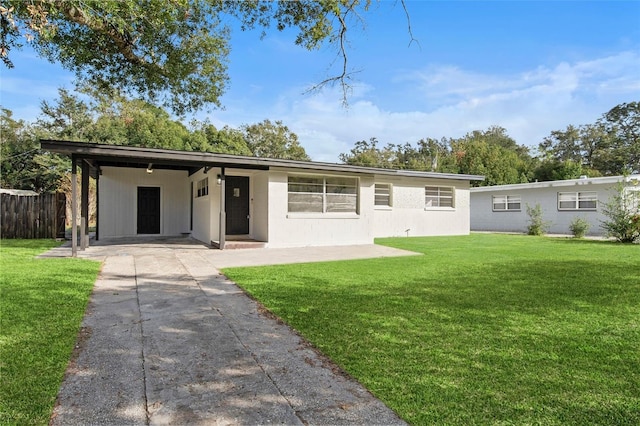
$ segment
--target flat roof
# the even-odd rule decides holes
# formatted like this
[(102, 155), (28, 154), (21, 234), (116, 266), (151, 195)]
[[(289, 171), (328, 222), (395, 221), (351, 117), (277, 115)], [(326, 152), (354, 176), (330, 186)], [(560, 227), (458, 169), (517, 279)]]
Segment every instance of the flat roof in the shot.
[(484, 180), (484, 176), (474, 175), (406, 170), (388, 169), (321, 162), (274, 159), (226, 154), (185, 151), (102, 144), (84, 142), (43, 139), (40, 143), (43, 150), (74, 157), (92, 162), (95, 167), (104, 166), (129, 167), (145, 167), (152, 162), (154, 168), (163, 168), (188, 170), (192, 173), (203, 167), (218, 167), (260, 169), (267, 170), (273, 167), (281, 167), (302, 170), (326, 171), (408, 177), (447, 179), (478, 181)]
[[(606, 177), (584, 178), (565, 180), (547, 181), (527, 183), (489, 186), (470, 188), (470, 191), (474, 193), (476, 192), (507, 191), (539, 188), (560, 187), (564, 187), (580, 185), (607, 184), (613, 184), (621, 182), (625, 179), (625, 176), (608, 176)], [(637, 174), (626, 177), (627, 181), (640, 182), (640, 175)]]

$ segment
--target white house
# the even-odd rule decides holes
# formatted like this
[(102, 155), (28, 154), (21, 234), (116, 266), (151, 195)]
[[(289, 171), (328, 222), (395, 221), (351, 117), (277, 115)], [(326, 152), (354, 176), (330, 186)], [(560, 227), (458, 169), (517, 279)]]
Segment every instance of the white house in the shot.
[(240, 238), (263, 242), (266, 247), (284, 247), (367, 244), (377, 237), (403, 236), (452, 235), (468, 234), (470, 230), (470, 181), (484, 179), (480, 176), (383, 169), (334, 164), (143, 148), (60, 141), (41, 141), (42, 149), (71, 156), (74, 163), (98, 180), (98, 220), (97, 233), (99, 238), (145, 235), (189, 235), (198, 240), (223, 248), (228, 240)]
[(527, 213), (526, 205), (533, 207), (537, 204), (541, 206), (544, 220), (551, 223), (548, 232), (556, 234), (571, 234), (569, 227), (575, 217), (584, 218), (590, 225), (588, 235), (603, 235), (602, 222), (607, 219), (602, 210), (603, 204), (609, 201), (614, 194), (619, 183), (626, 181), (629, 190), (639, 190), (640, 175), (632, 175), (627, 177), (621, 176), (590, 178), (481, 187), (471, 189), (471, 231), (526, 232), (530, 219)]

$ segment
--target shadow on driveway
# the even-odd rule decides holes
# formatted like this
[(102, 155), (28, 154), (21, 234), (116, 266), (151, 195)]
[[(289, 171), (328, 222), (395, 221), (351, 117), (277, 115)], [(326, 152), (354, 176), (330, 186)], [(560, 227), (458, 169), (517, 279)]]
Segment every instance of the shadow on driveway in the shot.
[(78, 348), (61, 387), (51, 423), (55, 425), (86, 424), (300, 424), (404, 424), (395, 414), (359, 384), (342, 373), (288, 327), (261, 313), (257, 304), (216, 269), (215, 251), (188, 240), (166, 242), (151, 240), (141, 244), (137, 243), (93, 246), (80, 255), (104, 260), (102, 272), (96, 283), (84, 321)]

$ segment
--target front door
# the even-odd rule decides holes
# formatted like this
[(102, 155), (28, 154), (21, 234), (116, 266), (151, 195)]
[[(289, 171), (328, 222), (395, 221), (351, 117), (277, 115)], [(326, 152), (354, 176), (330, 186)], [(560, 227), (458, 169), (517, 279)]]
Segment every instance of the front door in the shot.
[(242, 235), (249, 234), (249, 177), (233, 176), (226, 176), (225, 181), (226, 229), (226, 235)]
[(137, 199), (137, 234), (160, 234), (160, 187), (138, 187)]

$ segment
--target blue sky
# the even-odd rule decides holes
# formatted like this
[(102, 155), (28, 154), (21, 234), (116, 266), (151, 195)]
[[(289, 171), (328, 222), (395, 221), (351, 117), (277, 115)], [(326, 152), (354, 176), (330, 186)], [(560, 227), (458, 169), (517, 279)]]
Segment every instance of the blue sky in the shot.
[[(615, 105), (625, 102), (640, 101), (640, 1), (417, 1), (407, 0), (413, 35), (417, 42), (410, 43), (405, 14), (399, 1), (376, 2), (364, 16), (365, 26), (353, 25), (350, 30), (349, 68), (356, 71), (347, 109), (342, 106), (340, 87), (329, 87), (317, 93), (305, 94), (306, 89), (330, 75), (337, 52), (325, 48), (310, 52), (294, 45), (292, 32), (271, 32), (261, 41), (257, 32), (234, 31), (229, 67), (230, 85), (222, 100), (225, 109), (195, 115), (200, 119), (207, 118), (218, 127), (256, 123), (265, 119), (280, 120), (299, 136), (300, 141), (314, 161), (337, 162), (339, 154), (350, 150), (356, 141), (375, 137), (382, 143), (414, 143), (423, 138), (459, 137), (472, 130), (483, 130), (493, 125), (503, 126), (518, 143), (535, 148), (551, 131), (594, 122)], [(25, 50), (14, 57), (16, 67), (10, 71), (0, 65), (0, 105), (13, 110), (15, 118), (31, 120), (38, 116), (41, 100), (55, 100), (59, 86), (73, 89), (73, 75)]]

